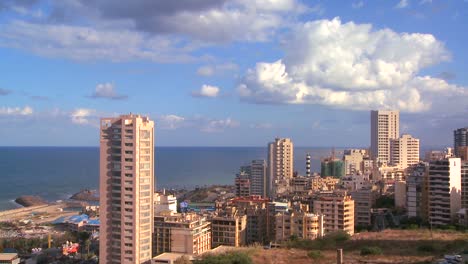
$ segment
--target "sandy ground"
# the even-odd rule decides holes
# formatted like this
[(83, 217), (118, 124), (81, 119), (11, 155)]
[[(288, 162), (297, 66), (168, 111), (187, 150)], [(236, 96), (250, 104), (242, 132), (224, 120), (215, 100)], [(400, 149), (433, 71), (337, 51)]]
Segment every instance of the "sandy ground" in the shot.
[(51, 222), (56, 219), (63, 216), (76, 215), (78, 212), (64, 211), (60, 210), (67, 205), (64, 203), (59, 203), (55, 204), (43, 206), (38, 206), (28, 207), (10, 210), (0, 212), (0, 221), (12, 221), (31, 220), (35, 223), (38, 224)]

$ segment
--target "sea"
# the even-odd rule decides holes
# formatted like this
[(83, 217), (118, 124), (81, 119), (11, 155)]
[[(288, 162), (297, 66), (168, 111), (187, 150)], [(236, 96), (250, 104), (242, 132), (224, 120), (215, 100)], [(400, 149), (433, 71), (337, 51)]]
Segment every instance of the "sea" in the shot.
[[(22, 207), (13, 201), (21, 195), (37, 195), (48, 201), (64, 200), (69, 198), (73, 194), (83, 189), (98, 189), (99, 179), (99, 147), (0, 147), (0, 211)], [(157, 189), (179, 189), (183, 188), (188, 189), (217, 184), (233, 184), (235, 175), (239, 170), (240, 166), (249, 164), (252, 159), (267, 159), (267, 147), (155, 147), (155, 173)], [(306, 168), (305, 159), (307, 153), (311, 153), (311, 163), (312, 171), (320, 171), (320, 159), (331, 154), (333, 148), (301, 147), (294, 147), (294, 169), (304, 176)], [(344, 149), (336, 147), (335, 156), (341, 157)]]

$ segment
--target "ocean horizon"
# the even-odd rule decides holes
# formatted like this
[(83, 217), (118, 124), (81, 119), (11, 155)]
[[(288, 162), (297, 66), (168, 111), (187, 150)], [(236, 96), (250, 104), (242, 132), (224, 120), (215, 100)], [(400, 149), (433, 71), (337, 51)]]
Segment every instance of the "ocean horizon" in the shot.
[[(21, 207), (13, 201), (18, 197), (24, 195), (37, 195), (49, 201), (68, 199), (73, 194), (83, 189), (98, 189), (99, 179), (99, 147), (64, 147), (58, 146), (38, 147), (17, 146), (13, 147), (0, 147), (0, 206), (0, 211)], [(155, 146), (155, 173), (157, 189), (170, 188), (185, 188), (190, 189), (199, 186), (222, 184), (233, 184), (235, 175), (239, 170), (240, 166), (246, 165), (253, 159), (267, 159), (267, 147), (236, 147), (232, 146), (222, 147), (211, 146), (207, 147)], [(316, 172), (320, 172), (320, 159), (330, 155), (333, 147), (294, 147), (294, 170), (303, 175), (305, 174), (305, 157), (307, 153), (311, 153), (311, 169)], [(344, 147), (335, 147), (335, 153), (337, 157), (342, 157)]]

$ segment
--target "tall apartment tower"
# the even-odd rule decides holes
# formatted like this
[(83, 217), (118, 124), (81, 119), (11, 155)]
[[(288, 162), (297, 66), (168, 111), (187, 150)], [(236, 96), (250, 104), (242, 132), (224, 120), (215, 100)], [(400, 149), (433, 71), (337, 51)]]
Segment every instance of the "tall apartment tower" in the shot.
[(407, 134), (403, 134), (400, 138), (390, 140), (390, 163), (395, 166), (397, 166), (401, 169), (406, 169), (411, 166), (418, 164), (420, 159), (419, 152), (420, 146), (419, 139), (413, 137)]
[(288, 138), (276, 138), (275, 141), (268, 144), (268, 175), (269, 191), (268, 195), (270, 196), (282, 193), (286, 191), (289, 187), (289, 182), (293, 175), (293, 142)]
[(428, 185), (429, 221), (432, 225), (439, 226), (448, 225), (454, 223), (456, 215), (461, 208), (461, 181), (462, 183), (461, 174), (461, 162), (460, 158), (446, 158), (448, 159), (431, 161), (429, 162)]
[(152, 197), (154, 190), (154, 122), (145, 117), (138, 115), (130, 114), (112, 118), (102, 118), (100, 125), (100, 246), (100, 262), (108, 264), (121, 263), (149, 263), (152, 257), (153, 204)]
[(265, 160), (252, 160), (250, 167), (251, 194), (254, 195), (261, 195), (262, 197), (266, 197), (267, 195), (267, 179), (266, 175), (267, 171), (267, 166)]
[(375, 110), (371, 112), (371, 151), (372, 157), (377, 163), (386, 164), (390, 163), (390, 140), (399, 138), (399, 111), (393, 111)]

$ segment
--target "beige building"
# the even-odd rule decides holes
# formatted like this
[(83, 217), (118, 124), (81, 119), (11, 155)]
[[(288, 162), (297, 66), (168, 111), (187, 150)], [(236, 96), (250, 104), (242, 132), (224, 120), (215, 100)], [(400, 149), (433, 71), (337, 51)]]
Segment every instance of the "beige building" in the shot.
[(177, 213), (177, 199), (174, 195), (166, 194), (165, 193), (165, 192), (160, 193), (156, 192), (153, 197), (154, 207), (154, 213), (155, 215), (162, 212), (166, 212), (168, 211), (172, 212)]
[(290, 179), (293, 177), (293, 142), (288, 138), (276, 138), (275, 141), (268, 144), (268, 165), (269, 197), (274, 196), (277, 194), (282, 194), (288, 191)]
[(345, 165), (345, 175), (349, 175), (358, 173), (359, 172), (364, 172), (364, 168), (363, 163), (364, 159), (367, 155), (367, 150), (363, 149), (348, 149), (350, 150), (346, 150), (345, 149), (343, 158)]
[(331, 194), (327, 194), (321, 195), (318, 199), (314, 200), (313, 206), (313, 210), (315, 214), (320, 214), (324, 215), (324, 224), (325, 234), (336, 231), (345, 231), (352, 236), (354, 233), (354, 200), (348, 195), (344, 194), (344, 195), (333, 193)]
[(419, 152), (420, 145), (419, 143), (419, 139), (413, 137), (407, 134), (403, 134), (400, 138), (392, 139), (390, 143), (390, 163), (394, 166), (396, 166), (401, 169), (406, 169), (411, 166), (418, 164), (420, 159)]
[(468, 161), (468, 146), (459, 146), (461, 147), (457, 147), (457, 157), (459, 157), (464, 161)]
[(461, 208), (461, 162), (460, 158), (449, 158), (444, 160), (431, 161), (429, 164), (428, 189), (429, 215), (429, 221), (432, 225), (441, 226), (454, 223), (457, 214)]
[(211, 219), (212, 243), (213, 248), (220, 246), (231, 246), (236, 247), (245, 246), (247, 241), (246, 239), (247, 215), (239, 215), (235, 212), (234, 214), (221, 216), (216, 216)]
[(17, 264), (21, 263), (20, 262), (20, 259), (17, 253), (0, 253), (0, 263)]
[(461, 183), (462, 199), (461, 204), (462, 208), (464, 208), (468, 210), (468, 161), (462, 161), (461, 168)]
[(317, 238), (323, 237), (324, 233), (324, 216), (315, 214), (300, 211), (296, 212), (283, 212), (275, 214), (275, 240), (279, 242), (290, 239), (292, 235), (302, 239), (308, 239), (313, 240)]
[(388, 164), (390, 161), (390, 140), (399, 138), (399, 111), (390, 111), (378, 110), (376, 111), (371, 111), (371, 154), (374, 160), (379, 164)]
[(367, 227), (371, 225), (371, 210), (377, 198), (378, 192), (372, 187), (366, 187), (350, 192), (351, 196), (354, 201), (354, 225), (356, 226)]
[(183, 214), (177, 213), (162, 213), (154, 217), (153, 250), (153, 255), (158, 255), (165, 252), (182, 253), (184, 254), (195, 255), (203, 254), (211, 249), (211, 224), (205, 217), (192, 213)]
[(406, 208), (407, 204), (407, 188), (406, 181), (396, 181), (394, 185), (394, 195), (395, 207), (402, 208)]
[(154, 191), (154, 123), (147, 118), (139, 115), (130, 114), (112, 118), (102, 118), (100, 125), (100, 237), (99, 259), (103, 263), (149, 263), (152, 257), (151, 250), (151, 233), (153, 229), (153, 208), (152, 195)]

